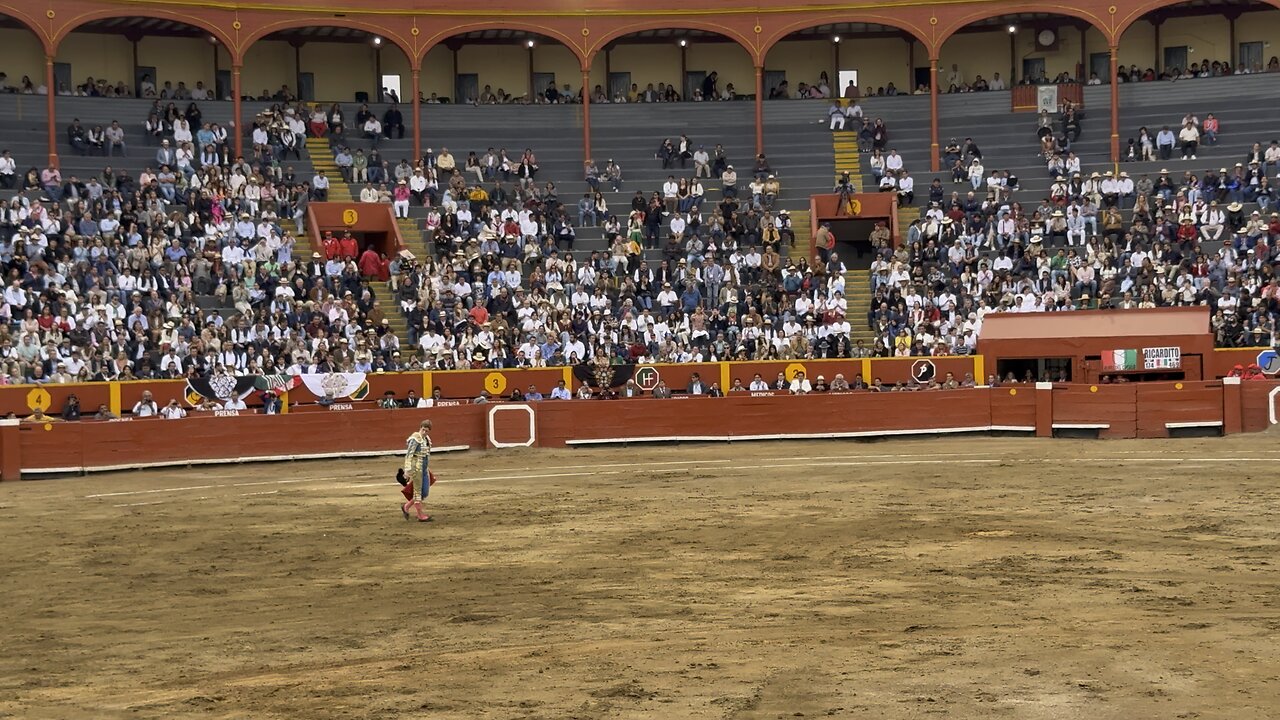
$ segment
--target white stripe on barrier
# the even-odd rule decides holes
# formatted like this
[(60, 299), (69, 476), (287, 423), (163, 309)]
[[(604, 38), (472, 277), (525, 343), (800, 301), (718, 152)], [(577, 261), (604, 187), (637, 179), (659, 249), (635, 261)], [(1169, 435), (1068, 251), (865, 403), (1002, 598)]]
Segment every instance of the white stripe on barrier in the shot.
[[(38, 475), (121, 471), (158, 468), (288, 461), (301, 460), (335, 459), (394, 456), (405, 454), (403, 449), (396, 450), (364, 451), (263, 456), (251, 456), (227, 458), (190, 459), (93, 467), (73, 466), (45, 468), (23, 468), (22, 473), (26, 475)], [(471, 449), (469, 445), (432, 447), (432, 453), (442, 453), (464, 451)]]
[(953, 434), (996, 431), (1035, 432), (1034, 426), (989, 426), (991, 425), (954, 428), (933, 428), (823, 433), (784, 433), (761, 435), (701, 435), (624, 438), (604, 438), (567, 440), (566, 445), (597, 445), (664, 442), (733, 442), (740, 441), (869, 438), (892, 436), (930, 435), (937, 434)]

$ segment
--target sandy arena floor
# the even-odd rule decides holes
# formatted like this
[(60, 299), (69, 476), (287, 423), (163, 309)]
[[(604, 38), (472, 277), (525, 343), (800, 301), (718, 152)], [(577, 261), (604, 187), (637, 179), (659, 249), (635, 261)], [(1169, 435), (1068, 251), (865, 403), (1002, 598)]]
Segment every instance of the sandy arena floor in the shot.
[(660, 718), (1264, 718), (1280, 716), (1280, 573), (1277, 568), (1280, 451), (1270, 435), (1222, 439), (1128, 442), (965, 438), (873, 443), (772, 443), (575, 451), (524, 451), (437, 457), (432, 525), (407, 524), (400, 518), (392, 459), (153, 471), (0, 485), (0, 717), (42, 720), (70, 718)]

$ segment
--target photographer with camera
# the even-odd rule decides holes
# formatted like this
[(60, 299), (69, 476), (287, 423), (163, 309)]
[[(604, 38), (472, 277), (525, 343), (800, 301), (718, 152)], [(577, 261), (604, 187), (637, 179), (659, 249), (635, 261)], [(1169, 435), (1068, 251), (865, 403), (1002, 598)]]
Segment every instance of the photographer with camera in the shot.
[(832, 191), (838, 195), (837, 210), (837, 215), (852, 215), (853, 195), (856, 191), (851, 179), (849, 171), (843, 171)]

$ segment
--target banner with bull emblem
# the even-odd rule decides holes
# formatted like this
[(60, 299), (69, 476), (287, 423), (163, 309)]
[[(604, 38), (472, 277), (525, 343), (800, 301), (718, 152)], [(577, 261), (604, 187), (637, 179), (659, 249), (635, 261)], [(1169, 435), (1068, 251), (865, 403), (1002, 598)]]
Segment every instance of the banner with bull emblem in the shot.
[(369, 394), (369, 386), (365, 373), (327, 373), (323, 374), (304, 374), (300, 376), (303, 385), (313, 394), (318, 397), (331, 396), (336, 399), (362, 400)]

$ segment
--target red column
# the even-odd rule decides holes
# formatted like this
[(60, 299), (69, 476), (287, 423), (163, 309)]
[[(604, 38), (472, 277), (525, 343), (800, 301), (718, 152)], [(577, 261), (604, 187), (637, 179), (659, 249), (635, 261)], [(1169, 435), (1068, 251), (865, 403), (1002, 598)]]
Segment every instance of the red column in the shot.
[(47, 90), (47, 95), (46, 99), (48, 120), (48, 166), (53, 167), (58, 167), (59, 162), (57, 150), (57, 138), (58, 134), (55, 110), (56, 87), (54, 83), (54, 65), (55, 57), (46, 55), (46, 72), (45, 83)]
[(1118, 46), (1114, 45), (1110, 46), (1110, 94), (1111, 136), (1110, 141), (1112, 162), (1119, 162), (1120, 158), (1119, 129), (1118, 73)]
[(243, 152), (243, 129), (241, 125), (242, 106), (241, 101), (241, 65), (233, 63), (232, 71), (233, 117), (234, 152), (237, 157), (242, 156)]
[(938, 62), (937, 58), (930, 58), (930, 110), (931, 128), (930, 165), (931, 171), (936, 172), (940, 171), (938, 91)]
[(591, 93), (590, 84), (590, 71), (585, 69), (582, 73), (582, 108), (584, 161), (592, 159), (591, 141), (590, 98)]
[(757, 65), (755, 68), (755, 122), (756, 144), (756, 153), (761, 155), (764, 151), (763, 108), (763, 74), (764, 70), (763, 66)]
[(421, 146), (421, 103), (419, 99), (419, 92), (420, 70), (414, 67), (411, 71), (412, 90), (409, 95), (412, 103), (412, 122), (413, 156), (415, 164), (422, 157)]

